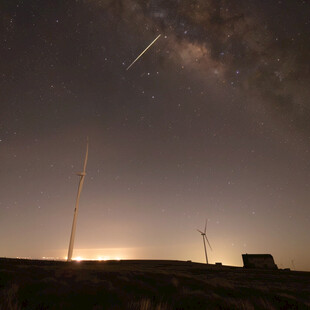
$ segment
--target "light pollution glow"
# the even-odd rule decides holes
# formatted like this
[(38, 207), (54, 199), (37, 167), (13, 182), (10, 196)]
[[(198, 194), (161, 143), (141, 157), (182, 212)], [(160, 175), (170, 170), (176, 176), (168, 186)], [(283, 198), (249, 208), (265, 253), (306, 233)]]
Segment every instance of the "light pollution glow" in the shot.
[[(145, 260), (159, 259), (191, 261), (201, 263), (205, 263), (205, 260), (202, 241), (200, 239), (198, 234), (198, 237), (195, 244), (189, 245), (187, 251), (185, 247), (175, 246), (171, 246), (169, 250), (166, 246), (165, 251), (166, 256), (163, 258), (157, 254), (163, 249), (158, 247), (140, 248), (100, 248), (86, 249), (81, 248), (74, 249), (73, 257), (72, 260), (77, 262), (85, 260), (93, 261), (126, 260)], [(242, 266), (241, 251), (240, 253), (235, 244), (231, 244), (231, 249), (219, 249), (215, 247), (215, 251), (208, 250), (209, 263), (214, 264), (221, 261), (223, 265), (234, 266)], [(57, 256), (46, 256), (40, 257), (40, 259), (49, 260), (67, 260), (66, 249), (58, 250), (54, 250), (53, 253), (57, 253)], [(277, 256), (274, 256), (275, 260), (278, 264), (280, 268), (289, 266), (289, 262), (277, 261)], [(35, 258), (37, 257), (22, 257), (28, 259)], [(246, 248), (245, 248), (242, 253), (246, 253)]]

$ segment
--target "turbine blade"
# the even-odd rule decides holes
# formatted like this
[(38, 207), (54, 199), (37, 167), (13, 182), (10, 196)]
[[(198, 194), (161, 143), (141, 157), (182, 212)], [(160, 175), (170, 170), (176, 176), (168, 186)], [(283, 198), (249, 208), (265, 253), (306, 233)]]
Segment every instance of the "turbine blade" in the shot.
[(203, 234), (203, 232), (197, 229), (198, 232), (202, 234)]
[(211, 246), (209, 242), (207, 237), (206, 236), (205, 234), (204, 236), (211, 250), (213, 251)]
[(88, 157), (88, 138), (87, 136), (87, 140), (86, 153), (84, 163), (83, 171), (85, 174), (86, 170), (87, 163)]
[(206, 221), (205, 226), (204, 233), (206, 233), (207, 225), (207, 220), (208, 222), (207, 218)]

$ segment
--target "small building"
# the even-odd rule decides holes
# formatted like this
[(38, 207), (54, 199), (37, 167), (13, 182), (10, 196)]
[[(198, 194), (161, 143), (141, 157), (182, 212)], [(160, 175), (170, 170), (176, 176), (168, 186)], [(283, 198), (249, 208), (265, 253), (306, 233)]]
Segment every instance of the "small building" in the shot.
[(243, 264), (244, 262), (244, 268), (264, 269), (269, 269), (273, 270), (278, 269), (277, 265), (275, 263), (272, 255), (270, 254), (242, 254)]

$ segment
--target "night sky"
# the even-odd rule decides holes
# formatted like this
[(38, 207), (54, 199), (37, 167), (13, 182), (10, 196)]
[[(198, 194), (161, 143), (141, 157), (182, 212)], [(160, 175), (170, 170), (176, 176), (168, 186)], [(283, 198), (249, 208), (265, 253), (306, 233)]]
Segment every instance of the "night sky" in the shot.
[[(279, 267), (310, 271), (310, 72), (310, 1), (272, 0), (65, 0), (61, 1), (21, 0), (0, 0), (0, 256), (41, 258), (48, 257), (64, 259), (67, 254), (78, 182), (85, 154), (87, 135), (89, 139), (89, 154), (87, 172), (81, 198), (73, 257), (93, 259), (173, 259), (205, 262), (202, 240), (196, 229), (203, 229), (206, 217), (208, 221), (207, 235), (213, 249), (209, 254), (209, 262), (242, 266), (241, 253), (271, 253)], [(159, 33), (161, 38), (127, 71), (127, 67)]]

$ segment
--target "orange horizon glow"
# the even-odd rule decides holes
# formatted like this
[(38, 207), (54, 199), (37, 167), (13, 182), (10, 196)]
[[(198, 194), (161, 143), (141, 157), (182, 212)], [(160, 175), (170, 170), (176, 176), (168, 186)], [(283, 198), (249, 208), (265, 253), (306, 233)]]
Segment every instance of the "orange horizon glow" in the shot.
[[(197, 240), (196, 243), (190, 244), (167, 246), (130, 247), (86, 248), (78, 248), (74, 249), (73, 257), (72, 261), (78, 262), (85, 261), (96, 261), (100, 262), (126, 260), (166, 260), (189, 261), (205, 264), (205, 257), (203, 247), (201, 240)], [(234, 244), (223, 244), (216, 247), (214, 245), (213, 251), (208, 251), (209, 264), (221, 263), (225, 266), (231, 266), (242, 267), (243, 263), (241, 254), (254, 252), (252, 248), (240, 246), (239, 247)], [(67, 261), (66, 248), (54, 249), (44, 251), (41, 255), (33, 256), (22, 255), (10, 256), (16, 258)], [(274, 258), (275, 262), (279, 268), (291, 268), (291, 261), (280, 259), (283, 253), (278, 251), (270, 251)], [(308, 270), (300, 264), (301, 266), (295, 267), (296, 270)], [(259, 251), (263, 253), (269, 253), (268, 249), (261, 248)], [(220, 242), (215, 242), (213, 243), (217, 244)]]

